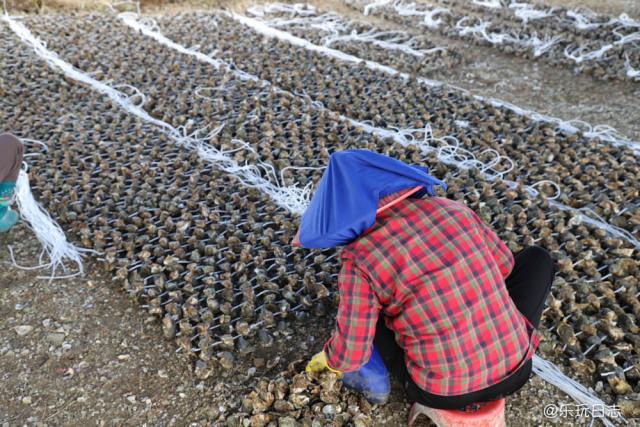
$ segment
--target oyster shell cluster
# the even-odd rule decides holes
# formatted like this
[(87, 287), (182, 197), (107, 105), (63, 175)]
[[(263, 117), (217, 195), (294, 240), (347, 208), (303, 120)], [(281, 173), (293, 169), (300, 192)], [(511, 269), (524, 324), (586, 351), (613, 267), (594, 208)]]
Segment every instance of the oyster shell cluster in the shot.
[(243, 399), (242, 410), (227, 419), (225, 424), (230, 427), (248, 425), (257, 427), (272, 426), (281, 426), (292, 427), (301, 425), (314, 427), (351, 425), (359, 427), (369, 427), (374, 425), (374, 409), (361, 395), (348, 391), (334, 373), (311, 374), (305, 372), (297, 373), (293, 369), (281, 373), (271, 380), (261, 380)]
[[(465, 147), (488, 147), (512, 157), (519, 169), (506, 174), (506, 178), (549, 179), (562, 184), (562, 202), (577, 207), (592, 207), (599, 215), (631, 233), (638, 234), (638, 206), (628, 207), (638, 196), (638, 162), (629, 149), (604, 145), (472, 100), (456, 92), (424, 86), (262, 38), (224, 15), (188, 14), (158, 20), (162, 32), (186, 46), (198, 45), (207, 53), (215, 48), (238, 68), (268, 80), (290, 93), (237, 78), (235, 74), (180, 54), (128, 29), (116, 17), (57, 15), (27, 18), (25, 23), (63, 59), (130, 94), (149, 114), (187, 132), (225, 126), (207, 142), (234, 155), (239, 162), (266, 161), (282, 174), (286, 185), (315, 183), (322, 171), (302, 169), (307, 166), (324, 166), (331, 152), (351, 148), (366, 148), (430, 168), (433, 175), (448, 182), (447, 197), (465, 202), (496, 230), (514, 252), (536, 243), (550, 250), (558, 262), (558, 277), (543, 318), (543, 355), (569, 359), (576, 371), (611, 395), (630, 403), (640, 390), (640, 334), (638, 330), (640, 261), (634, 245), (582, 220), (572, 212), (555, 210), (543, 196), (534, 197), (521, 185), (514, 188), (502, 181), (488, 182), (478, 170), (461, 170), (444, 165), (437, 155), (368, 134), (339, 117), (343, 114), (381, 126), (423, 129), (428, 122), (441, 137), (452, 132)], [(78, 243), (100, 252), (103, 265), (146, 310), (159, 318), (164, 335), (190, 356), (197, 377), (207, 378), (214, 368), (233, 369), (236, 356), (252, 353), (257, 345), (271, 345), (275, 328), (290, 329), (288, 318), (326, 314), (335, 304), (332, 291), (339, 267), (338, 252), (297, 250), (289, 245), (299, 220), (279, 207), (257, 189), (247, 187), (151, 125), (128, 114), (88, 87), (55, 73), (8, 30), (0, 32), (0, 94), (11, 106), (0, 110), (2, 125), (21, 136), (46, 142), (50, 150), (29, 158), (31, 182), (37, 197)], [(276, 411), (275, 403), (297, 412), (290, 390), (268, 405), (271, 384), (260, 385), (247, 401), (247, 418)], [(349, 413), (349, 395), (337, 404), (353, 423), (361, 413)], [(322, 402), (322, 390), (311, 383), (305, 390), (318, 390)]]
[[(618, 17), (600, 15), (588, 10), (576, 10), (517, 2), (494, 2), (496, 7), (487, 7), (475, 2), (459, 0), (433, 0), (425, 3), (393, 2), (371, 7), (375, 3), (368, 0), (349, 0), (344, 3), (359, 11), (385, 19), (420, 32), (434, 32), (450, 38), (468, 40), (478, 44), (490, 46), (510, 54), (534, 60), (542, 60), (553, 65), (572, 68), (577, 72), (583, 72), (604, 80), (625, 80), (638, 81), (640, 77), (640, 50), (637, 45), (640, 35), (640, 21), (634, 20), (624, 14)], [(429, 17), (429, 21), (425, 23), (425, 15)]]

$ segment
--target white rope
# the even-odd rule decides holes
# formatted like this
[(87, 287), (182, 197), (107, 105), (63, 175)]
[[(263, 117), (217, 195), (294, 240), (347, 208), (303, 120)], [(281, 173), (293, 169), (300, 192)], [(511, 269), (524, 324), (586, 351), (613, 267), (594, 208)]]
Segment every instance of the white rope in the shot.
[(640, 69), (634, 69), (631, 64), (630, 61), (628, 54), (625, 54), (625, 61), (626, 73), (627, 77), (634, 79), (640, 79)]
[(492, 44), (499, 45), (506, 43), (518, 43), (519, 39), (507, 33), (495, 32), (488, 32), (488, 29), (492, 22), (483, 20), (472, 26), (464, 26), (463, 23), (471, 19), (468, 17), (462, 17), (456, 24), (456, 28), (461, 36), (471, 35), (478, 36)]
[(550, 180), (541, 180), (528, 187), (530, 191), (533, 190), (532, 196), (535, 197), (539, 194), (537, 187), (543, 185), (549, 185), (554, 188), (555, 192), (553, 196), (544, 196), (549, 200), (554, 200), (558, 198), (561, 194), (561, 190), (558, 184)]
[(590, 16), (587, 16), (577, 11), (570, 10), (566, 12), (567, 16), (573, 20), (573, 23), (576, 29), (583, 30), (589, 30), (593, 29), (598, 28), (604, 25), (603, 23), (591, 22), (595, 14), (593, 11), (587, 10), (587, 14)]
[(553, 16), (555, 12), (556, 8), (552, 8), (545, 10), (535, 9), (532, 4), (524, 3), (513, 3), (509, 5), (509, 8), (513, 9), (515, 14), (523, 23), (526, 26), (528, 22), (534, 20), (538, 20), (549, 17)]
[(357, 29), (352, 29), (349, 33), (349, 29), (353, 27), (353, 22), (346, 20), (338, 14), (330, 12), (319, 15), (308, 13), (301, 17), (296, 17), (288, 19), (277, 17), (269, 17), (270, 13), (277, 13), (290, 12), (291, 16), (296, 16), (298, 8), (290, 9), (290, 5), (277, 4), (273, 4), (251, 7), (250, 11), (268, 25), (276, 28), (287, 27), (300, 27), (306, 29), (312, 29), (325, 33), (330, 33), (322, 39), (323, 45), (328, 47), (341, 42), (366, 43), (371, 44), (382, 49), (393, 51), (399, 51), (412, 56), (420, 58), (433, 53), (445, 51), (444, 47), (436, 47), (428, 49), (416, 49), (417, 40), (408, 33), (403, 31), (381, 31), (373, 29), (359, 33)]
[(533, 49), (534, 57), (538, 57), (547, 52), (554, 46), (563, 40), (561, 36), (556, 36), (552, 37), (548, 35), (544, 35), (544, 39), (539, 39), (536, 34), (535, 34), (526, 41), (521, 42), (527, 45)]
[[(27, 225), (33, 232), (42, 245), (43, 249), (39, 259), (39, 264), (31, 267), (25, 267), (16, 263), (11, 246), (8, 246), (13, 264), (16, 268), (28, 270), (45, 269), (51, 269), (51, 275), (45, 278), (52, 280), (72, 277), (84, 273), (82, 258), (83, 253), (94, 251), (79, 248), (68, 242), (62, 228), (54, 221), (50, 215), (32, 196), (26, 164), (24, 169), (20, 171), (16, 184), (15, 197), (20, 215)], [(65, 260), (72, 262), (77, 266), (77, 273), (69, 275)], [(65, 272), (65, 276), (58, 276), (57, 271), (61, 268)], [(43, 261), (46, 255), (48, 262)]]
[(473, 0), (472, 3), (486, 8), (495, 9), (501, 9), (502, 7), (500, 0)]
[(367, 17), (373, 10), (391, 3), (393, 1), (391, 0), (375, 0), (375, 1), (364, 6), (363, 13)]
[(418, 16), (422, 17), (421, 25), (423, 25), (431, 29), (436, 29), (443, 23), (442, 19), (436, 17), (442, 14), (450, 14), (449, 9), (441, 7), (436, 7), (430, 10), (418, 10), (416, 3), (406, 3), (403, 1), (396, 1), (393, 6), (395, 11), (401, 16)]
[(640, 20), (635, 20), (631, 18), (625, 13), (621, 13), (618, 18), (613, 19), (609, 21), (608, 25), (617, 26), (621, 26), (627, 28), (631, 27), (634, 28), (640, 28)]
[[(586, 405), (587, 408), (604, 408), (608, 406), (590, 390), (581, 384), (564, 374), (557, 366), (537, 355), (533, 355), (533, 372), (549, 383), (555, 386), (573, 398), (576, 402)], [(604, 416), (597, 418), (607, 427), (615, 427), (615, 424), (607, 417), (612, 415), (605, 412), (606, 413), (598, 412)], [(621, 416), (615, 418), (616, 422), (626, 422), (625, 418)]]
[(197, 51), (187, 48), (172, 41), (165, 37), (160, 33), (154, 30), (155, 22), (149, 20), (142, 22), (138, 21), (137, 16), (132, 13), (122, 13), (119, 16), (125, 23), (145, 35), (154, 39), (160, 43), (182, 53), (188, 54), (195, 57), (199, 60), (207, 63), (217, 69), (220, 67), (220, 61), (212, 59), (212, 58)]
[(407, 40), (407, 33), (398, 31), (382, 31), (372, 30), (358, 34), (354, 29), (349, 35), (339, 35), (329, 36), (324, 39), (324, 46), (330, 47), (334, 43), (342, 42), (369, 43), (382, 49), (394, 51), (399, 51), (412, 56), (420, 58), (433, 53), (445, 51), (446, 49), (441, 47), (437, 47), (429, 49), (415, 49), (416, 39), (412, 37)]
[[(158, 127), (178, 144), (194, 150), (205, 160), (211, 162), (220, 169), (233, 175), (244, 185), (257, 188), (269, 195), (278, 205), (295, 214), (302, 214), (310, 202), (311, 190), (308, 186), (304, 188), (292, 187), (280, 187), (266, 180), (261, 176), (259, 167), (255, 165), (240, 165), (223, 151), (216, 149), (207, 143), (211, 138), (215, 137), (222, 127), (218, 128), (203, 136), (199, 135), (205, 130), (200, 130), (187, 134), (185, 128), (177, 129), (165, 122), (152, 117), (138, 105), (134, 104), (128, 96), (97, 80), (82, 72), (58, 57), (55, 53), (51, 51), (22, 24), (7, 15), (2, 18), (9, 25), (11, 29), (23, 42), (31, 47), (48, 65), (80, 83), (84, 83), (96, 91), (106, 96), (126, 111), (142, 120)], [(178, 48), (181, 52), (197, 56), (211, 65), (220, 64), (203, 54), (185, 49), (175, 43), (171, 48)], [(167, 38), (158, 38), (159, 42), (172, 44)], [(124, 14), (123, 20), (130, 19), (131, 14)]]
[(636, 247), (636, 249), (640, 250), (640, 241), (631, 232), (616, 226), (607, 223), (604, 219), (591, 209), (586, 207), (578, 208), (573, 208), (551, 200), (550, 205), (560, 210), (572, 212), (576, 220), (585, 224), (603, 229), (608, 234), (621, 239), (626, 240)]
[(259, 18), (266, 22), (271, 26), (278, 28), (281, 27), (294, 27), (311, 28), (326, 33), (337, 35), (348, 31), (348, 26), (344, 19), (338, 15), (333, 13), (326, 13), (321, 15), (289, 18), (283, 18), (273, 17), (269, 19), (265, 18)]
[(565, 57), (572, 60), (578, 64), (579, 64), (585, 61), (591, 61), (599, 59), (608, 51), (612, 49), (615, 46), (612, 44), (608, 44), (600, 47), (599, 49), (584, 53), (587, 47), (583, 46), (576, 47), (575, 49), (571, 50), (571, 45), (566, 46), (564, 53)]

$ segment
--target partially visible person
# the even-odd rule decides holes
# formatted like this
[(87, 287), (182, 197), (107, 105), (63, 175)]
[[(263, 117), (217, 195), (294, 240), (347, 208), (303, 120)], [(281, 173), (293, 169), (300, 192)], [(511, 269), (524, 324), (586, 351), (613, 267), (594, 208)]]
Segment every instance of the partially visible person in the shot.
[(18, 220), (18, 214), (10, 208), (15, 191), (16, 183), (22, 162), (24, 149), (22, 144), (18, 138), (8, 133), (0, 134), (0, 232), (7, 232)]

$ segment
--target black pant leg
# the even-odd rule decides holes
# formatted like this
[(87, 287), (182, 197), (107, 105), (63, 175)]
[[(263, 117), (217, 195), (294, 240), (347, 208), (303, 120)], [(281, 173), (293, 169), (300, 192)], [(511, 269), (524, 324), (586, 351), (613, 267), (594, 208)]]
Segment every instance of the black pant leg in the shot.
[(488, 387), (484, 389), (462, 395), (450, 396), (445, 396), (428, 393), (417, 386), (410, 376), (407, 376), (405, 387), (406, 394), (409, 401), (416, 402), (429, 407), (439, 409), (459, 409), (471, 404), (499, 399), (505, 397), (514, 393), (524, 386), (529, 379), (532, 371), (532, 361), (530, 358), (520, 369), (501, 382)]
[(532, 246), (525, 249), (515, 255), (515, 264), (512, 271), (506, 280), (506, 287), (511, 297), (519, 311), (537, 328), (539, 324), (544, 305), (552, 284), (555, 273), (555, 263), (549, 252), (538, 246)]
[(404, 366), (404, 352), (400, 346), (396, 342), (394, 332), (386, 326), (383, 313), (380, 313), (376, 326), (376, 331), (374, 339), (374, 343), (385, 365), (390, 372), (395, 375), (398, 368), (398, 364), (400, 363)]

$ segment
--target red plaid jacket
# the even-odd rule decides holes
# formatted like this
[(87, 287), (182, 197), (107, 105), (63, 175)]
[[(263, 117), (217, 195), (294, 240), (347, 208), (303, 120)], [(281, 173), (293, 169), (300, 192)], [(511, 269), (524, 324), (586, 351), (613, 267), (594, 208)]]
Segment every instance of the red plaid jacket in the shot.
[(341, 298), (335, 329), (325, 348), (330, 367), (346, 372), (356, 371), (369, 360), (377, 320), (380, 312), (384, 313), (387, 326), (396, 333), (396, 340), (405, 351), (405, 361), (410, 374), (416, 384), (429, 393), (448, 396), (464, 394), (482, 389), (501, 381), (532, 357), (539, 343), (539, 333), (518, 310), (511, 299), (505, 285), (505, 279), (513, 268), (513, 254), (491, 229), (486, 226), (472, 210), (462, 204), (440, 197), (407, 199), (381, 213), (370, 231), (342, 251), (342, 266), (338, 283)]

